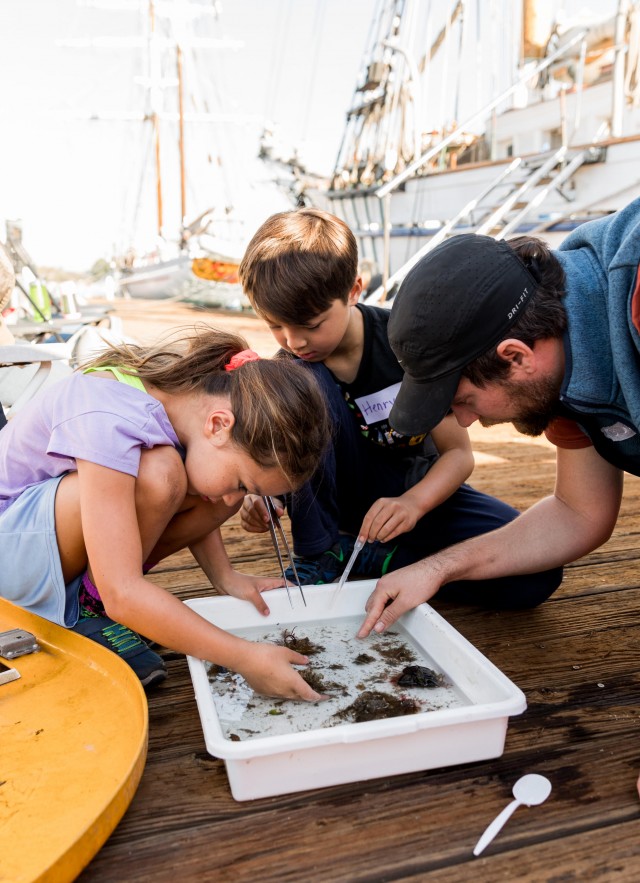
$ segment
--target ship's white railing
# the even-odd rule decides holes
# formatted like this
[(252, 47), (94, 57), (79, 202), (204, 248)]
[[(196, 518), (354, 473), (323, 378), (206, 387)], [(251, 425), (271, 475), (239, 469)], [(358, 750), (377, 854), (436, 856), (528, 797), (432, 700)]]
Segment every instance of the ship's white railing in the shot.
[[(401, 267), (384, 283), (367, 298), (367, 303), (384, 305), (387, 292), (395, 285), (400, 283), (421, 258), (446, 239), (461, 220), (470, 214), (479, 203), (520, 165), (522, 158), (516, 158), (484, 191), (469, 202), (450, 220)], [(486, 235), (499, 224), (510, 209), (543, 178), (564, 161), (567, 150), (564, 146), (559, 149), (528, 177), (524, 184), (516, 190), (484, 221), (470, 232), (480, 235)], [(502, 239), (518, 226), (535, 207), (541, 204), (551, 190), (556, 189), (576, 171), (585, 161), (590, 148), (586, 148), (577, 154), (555, 174), (549, 183), (535, 194), (518, 213), (495, 234), (495, 239)]]
[(493, 110), (524, 84), (551, 65), (554, 61), (563, 56), (575, 45), (585, 39), (588, 30), (581, 30), (570, 40), (544, 59), (531, 70), (522, 75), (518, 80), (466, 120), (454, 130), (411, 163), (401, 172), (375, 191), (375, 195), (383, 201), (383, 276), (382, 287), (385, 293), (382, 297), (383, 301), (392, 283), (389, 274), (391, 222), (390, 217), (391, 213), (390, 198), (391, 194), (426, 163), (437, 155), (460, 135), (480, 120), (486, 119)]
[(394, 191), (417, 171), (427, 162), (441, 152), (443, 148), (447, 146), (470, 127), (480, 120), (485, 119), (491, 112), (495, 108), (523, 85), (545, 69), (560, 57), (564, 55), (577, 43), (585, 38), (587, 31), (583, 29), (569, 41), (521, 77), (511, 86), (466, 120), (448, 135), (415, 160), (400, 173), (375, 191), (375, 195), (381, 199)]
[(503, 227), (495, 237), (497, 239), (502, 239), (518, 227), (518, 226), (531, 211), (542, 203), (550, 191), (556, 189), (566, 180), (571, 177), (574, 173), (584, 162), (587, 156), (588, 147), (574, 156), (572, 160), (568, 163), (555, 175), (548, 185), (537, 192), (533, 199), (528, 202), (526, 206)]
[(440, 244), (463, 219), (469, 216), (489, 193), (497, 187), (521, 165), (522, 157), (517, 157), (484, 189), (471, 200), (453, 217), (448, 221), (400, 268), (382, 284), (365, 298), (368, 304), (374, 304), (383, 302), (386, 294), (396, 283), (400, 283), (416, 263), (430, 250)]
[(554, 153), (538, 168), (530, 175), (520, 187), (508, 196), (496, 210), (474, 231), (478, 234), (487, 235), (501, 221), (514, 205), (521, 201), (523, 196), (529, 191), (541, 180), (550, 173), (552, 169), (562, 161), (567, 151), (566, 147), (562, 146)]

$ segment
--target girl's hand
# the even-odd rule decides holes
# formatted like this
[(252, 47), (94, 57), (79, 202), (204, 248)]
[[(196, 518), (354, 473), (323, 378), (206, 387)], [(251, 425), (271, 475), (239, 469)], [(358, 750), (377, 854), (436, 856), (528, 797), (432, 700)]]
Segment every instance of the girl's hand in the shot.
[(221, 592), (251, 602), (262, 615), (269, 615), (269, 609), (261, 594), (262, 592), (284, 586), (282, 577), (260, 577), (240, 572), (232, 569), (230, 574), (226, 579), (224, 585), (218, 588)]
[(405, 495), (399, 497), (385, 498), (380, 498), (371, 506), (364, 519), (358, 536), (365, 537), (370, 541), (388, 542), (397, 536), (413, 529), (424, 513), (409, 496)]
[[(244, 498), (240, 512), (240, 519), (242, 527), (249, 532), (261, 533), (267, 531), (269, 521), (267, 511), (262, 497), (257, 495), (247, 494)], [(276, 512), (280, 518), (284, 513), (284, 507), (281, 501), (277, 498), (272, 498)]]
[(307, 657), (287, 648), (271, 644), (247, 642), (248, 650), (239, 671), (255, 692), (268, 696), (309, 701), (318, 701), (328, 698), (312, 689), (291, 665), (306, 665), (309, 661)]

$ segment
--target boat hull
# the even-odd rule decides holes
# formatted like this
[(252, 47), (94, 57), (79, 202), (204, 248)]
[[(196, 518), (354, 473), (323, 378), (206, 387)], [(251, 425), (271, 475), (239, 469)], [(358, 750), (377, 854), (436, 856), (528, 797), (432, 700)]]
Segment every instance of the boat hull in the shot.
[(180, 295), (182, 286), (193, 278), (191, 266), (193, 260), (187, 255), (176, 258), (122, 271), (118, 280), (121, 291), (132, 298), (157, 299), (176, 297)]

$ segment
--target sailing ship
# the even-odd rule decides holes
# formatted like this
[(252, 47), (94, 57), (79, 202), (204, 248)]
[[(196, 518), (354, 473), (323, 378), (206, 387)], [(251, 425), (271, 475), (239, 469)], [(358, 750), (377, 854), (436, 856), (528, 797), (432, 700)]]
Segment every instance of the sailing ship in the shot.
[[(209, 305), (238, 304), (242, 295), (238, 280), (238, 267), (248, 240), (263, 216), (253, 222), (232, 167), (235, 161), (233, 145), (225, 143), (225, 129), (251, 119), (242, 113), (213, 110), (214, 98), (205, 94), (204, 84), (214, 79), (207, 70), (207, 54), (201, 50), (213, 50), (218, 54), (242, 47), (242, 42), (215, 35), (219, 12), (217, 4), (163, 4), (150, 0), (143, 5), (142, 34), (135, 46), (140, 48), (145, 72), (139, 81), (144, 91), (144, 111), (136, 117), (147, 127), (147, 139), (136, 182), (129, 189), (131, 196), (129, 238), (116, 261), (120, 288), (125, 295), (145, 298), (182, 297)], [(251, 207), (255, 213), (267, 199), (277, 205), (271, 211), (290, 206), (263, 170), (246, 168), (244, 176), (252, 182)], [(151, 218), (147, 215), (146, 248), (133, 245), (134, 237), (138, 236), (143, 202), (155, 202), (155, 229), (150, 230)], [(261, 193), (268, 185), (270, 194)]]
[(526, 0), (519, 5), (508, 0), (455, 0), (451, 3), (379, 0), (371, 27), (368, 45), (331, 181), (325, 189), (299, 179), (299, 197), (343, 217), (358, 237), (361, 258), (378, 266), (383, 282), (368, 293), (369, 302), (389, 302), (405, 274), (423, 254), (447, 237), (464, 231), (502, 237), (528, 231), (556, 245), (576, 224), (618, 210), (640, 194), (640, 3), (636, 0), (619, 0), (606, 15), (606, 2), (598, 3), (596, 14), (559, 18), (557, 2)]

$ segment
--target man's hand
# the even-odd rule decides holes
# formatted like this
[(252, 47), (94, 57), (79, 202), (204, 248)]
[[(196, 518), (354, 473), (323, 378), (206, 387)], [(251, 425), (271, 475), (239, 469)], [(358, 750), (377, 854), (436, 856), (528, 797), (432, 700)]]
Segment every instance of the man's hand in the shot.
[(430, 559), (425, 560), (393, 572), (382, 577), (378, 582), (375, 589), (365, 604), (367, 615), (357, 634), (359, 638), (366, 638), (371, 632), (381, 633), (396, 621), (401, 615), (433, 597), (441, 586), (438, 568), (430, 568), (428, 563)]

